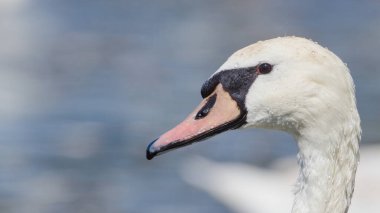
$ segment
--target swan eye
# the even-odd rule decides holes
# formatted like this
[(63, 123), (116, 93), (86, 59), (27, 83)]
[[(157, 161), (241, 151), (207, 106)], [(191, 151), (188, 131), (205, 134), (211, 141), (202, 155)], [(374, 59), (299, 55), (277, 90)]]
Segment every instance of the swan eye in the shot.
[(272, 65), (268, 63), (264, 63), (260, 64), (257, 68), (257, 71), (261, 74), (266, 74), (272, 71)]

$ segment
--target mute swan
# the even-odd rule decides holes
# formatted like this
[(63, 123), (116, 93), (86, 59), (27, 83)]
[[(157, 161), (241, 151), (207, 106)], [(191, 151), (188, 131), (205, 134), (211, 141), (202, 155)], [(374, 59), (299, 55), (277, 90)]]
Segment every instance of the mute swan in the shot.
[(297, 142), (299, 148), (298, 161), (300, 168), (295, 190), (295, 196), (292, 209), (292, 213), (305, 212), (329, 212), (342, 213), (348, 211), (354, 189), (355, 175), (359, 158), (359, 143), (361, 136), (360, 120), (356, 105), (353, 81), (347, 67), (338, 57), (328, 50), (309, 40), (297, 37), (281, 37), (255, 43), (236, 52), (203, 84), (201, 91), (203, 100), (197, 108), (184, 121), (149, 144), (146, 151), (147, 159), (151, 159), (157, 155), (173, 149), (185, 146), (202, 140), (227, 130), (248, 127), (276, 129), (285, 131), (293, 135)]

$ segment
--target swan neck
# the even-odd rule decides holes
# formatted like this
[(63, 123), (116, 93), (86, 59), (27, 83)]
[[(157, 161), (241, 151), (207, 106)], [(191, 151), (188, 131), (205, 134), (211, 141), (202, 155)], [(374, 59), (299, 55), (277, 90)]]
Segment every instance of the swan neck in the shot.
[(296, 137), (298, 142), (299, 149), (298, 158), (298, 162), (300, 166), (300, 170), (295, 192), (295, 198), (292, 213), (304, 212), (329, 212), (344, 213), (348, 211), (354, 187), (355, 175), (359, 157), (358, 149), (358, 145), (360, 138), (360, 126), (358, 129), (358, 124), (353, 125), (347, 122), (347, 126), (341, 123), (332, 128), (326, 129), (311, 128), (302, 132), (302, 134)]

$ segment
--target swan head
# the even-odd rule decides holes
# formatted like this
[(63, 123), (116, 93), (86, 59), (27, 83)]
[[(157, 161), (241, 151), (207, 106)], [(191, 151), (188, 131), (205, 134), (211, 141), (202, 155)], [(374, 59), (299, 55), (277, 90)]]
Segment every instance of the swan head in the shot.
[(155, 156), (170, 150), (188, 145), (202, 140), (227, 130), (248, 127), (277, 129), (289, 132), (294, 135), (301, 135), (311, 127), (327, 128), (333, 124), (341, 122), (346, 119), (359, 119), (347, 117), (345, 112), (356, 110), (353, 82), (348, 69), (340, 59), (330, 51), (307, 39), (296, 37), (282, 37), (258, 42), (235, 52), (203, 85), (201, 91), (203, 100), (200, 104), (183, 122), (154, 141), (147, 147), (147, 158), (151, 159)]

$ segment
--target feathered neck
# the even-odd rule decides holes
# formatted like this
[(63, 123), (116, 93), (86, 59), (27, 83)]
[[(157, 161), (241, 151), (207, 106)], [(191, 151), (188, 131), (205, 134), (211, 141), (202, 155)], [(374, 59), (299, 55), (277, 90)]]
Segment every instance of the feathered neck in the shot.
[(359, 144), (361, 131), (360, 126), (360, 120), (355, 106), (347, 115), (334, 121), (325, 122), (321, 121), (316, 123), (308, 128), (303, 129), (296, 137), (299, 147), (298, 162), (300, 166), (300, 171), (296, 186), (295, 195), (295, 199), (292, 210), (293, 213), (318, 212), (325, 212), (344, 213), (348, 211), (354, 189), (355, 177), (357, 167), (359, 159)]

